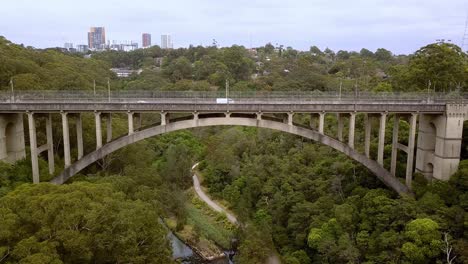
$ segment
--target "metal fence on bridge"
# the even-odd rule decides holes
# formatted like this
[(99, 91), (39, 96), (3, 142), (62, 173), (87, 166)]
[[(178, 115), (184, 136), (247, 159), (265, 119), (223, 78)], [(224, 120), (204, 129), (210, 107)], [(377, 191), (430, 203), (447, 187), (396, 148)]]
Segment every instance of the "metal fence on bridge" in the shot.
[[(226, 93), (223, 91), (163, 91), (141, 90), (123, 90), (106, 92), (101, 90), (95, 92), (91, 90), (22, 90), (13, 92), (0, 91), (0, 101), (4, 103), (16, 103), (36, 101), (66, 101), (71, 103), (78, 102), (106, 102), (104, 101), (118, 102), (133, 101), (142, 102), (158, 100), (181, 99), (205, 99), (226, 98)], [(269, 101), (280, 100), (303, 101), (335, 101), (339, 100), (346, 101), (418, 101), (422, 103), (449, 102), (462, 102), (468, 99), (468, 94), (455, 92), (449, 93), (428, 93), (420, 92), (406, 93), (391, 92), (393, 93), (351, 92), (343, 93), (316, 91), (230, 91), (228, 97), (235, 101), (236, 99), (244, 101), (253, 100), (265, 100)]]

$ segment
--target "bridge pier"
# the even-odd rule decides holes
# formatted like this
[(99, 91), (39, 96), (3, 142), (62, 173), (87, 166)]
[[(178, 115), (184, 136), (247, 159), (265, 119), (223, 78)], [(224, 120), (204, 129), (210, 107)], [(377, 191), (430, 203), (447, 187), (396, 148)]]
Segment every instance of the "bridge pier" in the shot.
[(350, 113), (349, 120), (349, 127), (348, 144), (349, 146), (354, 149), (355, 133), (355, 121), (356, 113), (352, 112), (354, 113)]
[(106, 143), (110, 142), (112, 139), (112, 114), (110, 113), (109, 112), (106, 116)]
[(396, 176), (396, 167), (398, 147), (398, 142), (399, 126), (399, 122), (400, 118), (398, 114), (395, 114), (394, 117), (393, 131), (392, 138), (392, 145), (391, 162), (390, 171), (393, 176)]
[(324, 133), (324, 124), (325, 116), (325, 112), (320, 112), (319, 115), (319, 127), (318, 129), (319, 133), (323, 135)]
[(295, 113), (292, 112), (288, 113), (288, 125), (292, 126), (293, 124), (293, 118), (294, 114)]
[(133, 112), (129, 112), (127, 113), (128, 117), (128, 135), (130, 135), (134, 133), (133, 116), (134, 113)]
[(54, 174), (55, 170), (54, 157), (53, 138), (52, 121), (52, 117), (50, 113), (48, 113), (46, 119), (46, 132), (48, 151), (48, 163), (49, 173), (50, 175)]
[(161, 112), (161, 125), (166, 125), (168, 123), (167, 116), (168, 113), (166, 112)]
[(412, 113), (409, 119), (409, 123), (410, 127), (409, 131), (408, 148), (407, 155), (406, 176), (406, 185), (410, 188), (411, 188), (413, 172), (415, 141), (416, 132), (417, 120), (417, 114), (413, 113)]
[(199, 113), (195, 111), (196, 112), (191, 113), (193, 114), (193, 119), (194, 125), (193, 123), (194, 127), (198, 127), (199, 117)]
[(63, 140), (64, 148), (64, 158), (65, 168), (69, 167), (71, 164), (70, 145), (69, 129), (68, 120), (68, 116), (67, 118), (68, 113), (64, 112), (61, 113), (62, 121)]
[(142, 113), (136, 113), (136, 119), (137, 119), (136, 123), (137, 129), (141, 129), (142, 125)]
[(370, 158), (370, 147), (371, 129), (371, 122), (370, 117), (368, 113), (366, 113), (364, 117), (365, 134), (364, 137), (364, 148), (365, 154), (367, 158)]
[(30, 146), (31, 161), (32, 167), (32, 171), (33, 183), (39, 183), (40, 179), (39, 178), (39, 172), (38, 157), (37, 142), (37, 138), (35, 122), (34, 113), (30, 112), (27, 113), (28, 117), (29, 136)]
[(337, 113), (337, 120), (338, 124), (337, 131), (337, 139), (342, 142), (343, 140), (343, 133), (344, 125), (343, 118), (343, 114), (339, 113)]
[(309, 116), (310, 120), (309, 121), (309, 127), (312, 129), (316, 128), (314, 122), (315, 124), (314, 120), (314, 116), (317, 114), (313, 113), (310, 113)]
[(387, 113), (381, 113), (380, 118), (379, 134), (378, 143), (378, 149), (377, 162), (382, 166), (383, 166), (384, 152), (385, 137), (385, 133), (386, 123)]
[(102, 147), (102, 136), (101, 119), (101, 113), (99, 112), (95, 112), (95, 119), (96, 137), (96, 149), (98, 149)]
[(83, 142), (82, 117), (81, 113), (77, 113), (75, 119), (76, 128), (77, 140), (77, 159), (79, 160), (83, 157), (84, 153)]

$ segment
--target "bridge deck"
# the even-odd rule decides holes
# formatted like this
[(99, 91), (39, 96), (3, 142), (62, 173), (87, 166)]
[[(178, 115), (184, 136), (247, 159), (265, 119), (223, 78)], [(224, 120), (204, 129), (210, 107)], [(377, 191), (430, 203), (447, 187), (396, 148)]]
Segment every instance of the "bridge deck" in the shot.
[(446, 103), (415, 103), (411, 102), (397, 103), (379, 102), (381, 103), (361, 102), (352, 103), (348, 102), (286, 102), (284, 101), (275, 103), (255, 101), (256, 102), (244, 102), (240, 101), (230, 104), (217, 104), (214, 102), (184, 102), (167, 100), (165, 101), (151, 102), (145, 101), (144, 103), (130, 102), (91, 102), (93, 103), (57, 102), (49, 101), (43, 102), (0, 103), (0, 112), (23, 112), (27, 111), (40, 112), (90, 112), (94, 111), (109, 112), (125, 112), (129, 111), (140, 112), (157, 112), (161, 111), (176, 112), (227, 112), (283, 112), (354, 112), (376, 113), (385, 111), (392, 112), (407, 113), (414, 112), (435, 113), (440, 114), (446, 110)]
[(166, 111), (173, 112), (223, 112), (227, 111), (234, 112), (308, 112), (358, 112), (375, 113), (387, 111), (401, 113), (419, 112), (439, 114), (445, 112), (447, 103), (456, 103), (460, 104), (466, 102), (465, 95), (459, 94), (453, 95), (445, 94), (407, 93), (382, 93), (378, 94), (370, 93), (342, 94), (318, 92), (257, 92), (236, 92), (228, 96), (233, 100), (229, 104), (217, 103), (216, 98), (222, 98), (226, 95), (218, 92), (183, 92), (139, 91), (119, 91), (106, 94), (101, 91), (95, 94), (91, 91), (22, 91), (13, 93), (0, 92), (0, 112), (22, 112), (26, 111), (43, 112), (56, 112), (60, 111), (73, 112), (99, 111), (104, 112), (125, 112), (129, 111), (142, 112)]

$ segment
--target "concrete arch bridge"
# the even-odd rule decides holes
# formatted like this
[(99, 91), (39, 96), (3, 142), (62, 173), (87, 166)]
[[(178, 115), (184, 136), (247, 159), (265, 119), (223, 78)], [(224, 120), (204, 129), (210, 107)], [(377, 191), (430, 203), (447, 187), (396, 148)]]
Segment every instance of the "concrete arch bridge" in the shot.
[[(61, 184), (92, 163), (121, 148), (146, 138), (183, 129), (199, 127), (233, 125), (266, 128), (301, 136), (332, 147), (363, 165), (388, 186), (400, 194), (411, 194), (411, 181), (415, 171), (422, 173), (429, 179), (448, 180), (458, 167), (462, 142), (463, 124), (468, 115), (468, 106), (462, 95), (426, 94), (365, 94), (341, 95), (309, 92), (297, 93), (268, 93), (232, 94), (229, 99), (220, 100), (221, 95), (211, 92), (155, 92), (149, 91), (115, 92), (111, 94), (96, 94), (84, 91), (36, 91), (0, 94), (0, 159), (11, 163), (25, 157), (23, 118), (27, 115), (33, 177), (34, 184), (39, 182), (38, 154), (47, 151), (50, 174), (55, 174), (54, 153), (52, 129), (52, 115), (61, 115), (65, 169), (50, 182)], [(85, 153), (83, 145), (82, 113), (94, 113), (96, 148)], [(388, 171), (383, 165), (386, 121), (391, 114), (393, 118), (391, 165)], [(112, 114), (126, 113), (128, 117), (128, 134), (112, 140)], [(355, 148), (356, 115), (364, 115), (364, 147), (362, 153)], [(404, 184), (395, 176), (398, 151), (407, 153), (406, 174)], [(378, 149), (375, 161), (370, 154), (370, 148), (372, 124), (371, 119), (378, 119)], [(337, 135), (324, 134), (325, 116), (331, 114), (337, 116)], [(399, 121), (402, 117), (409, 122), (409, 133), (406, 146), (399, 141)], [(37, 120), (45, 122), (47, 143), (38, 147), (36, 124)], [(160, 123), (141, 129), (141, 114), (160, 115)], [(311, 126), (298, 125), (294, 121), (294, 115), (310, 115)], [(71, 142), (69, 118), (75, 119), (76, 139)], [(77, 159), (72, 163), (70, 144), (76, 144)], [(103, 145), (102, 124), (104, 120), (107, 127), (106, 141)], [(348, 124), (346, 141), (344, 136), (345, 120)], [(170, 118), (183, 112), (186, 116), (182, 118)]]

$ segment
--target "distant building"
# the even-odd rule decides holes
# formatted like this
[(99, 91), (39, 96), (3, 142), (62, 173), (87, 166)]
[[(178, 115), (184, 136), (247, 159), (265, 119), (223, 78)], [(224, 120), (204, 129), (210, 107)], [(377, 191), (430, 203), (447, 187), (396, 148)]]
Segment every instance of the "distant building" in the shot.
[(123, 51), (132, 51), (138, 49), (138, 43), (136, 42), (130, 41), (126, 41), (123, 43), (118, 43), (114, 41), (113, 42), (113, 43), (108, 45), (108, 47), (110, 50)]
[(161, 35), (161, 48), (164, 49), (172, 49), (173, 47), (172, 38), (171, 40), (171, 35)]
[(96, 50), (101, 50), (105, 48), (106, 44), (105, 32), (105, 28), (103, 27), (91, 27), (89, 32), (88, 33), (88, 43), (89, 49)]
[(64, 48), (68, 50), (73, 49), (73, 43), (64, 43)]
[(142, 36), (142, 46), (143, 48), (150, 47), (151, 45), (151, 34), (147, 33), (143, 33)]
[(141, 69), (137, 70), (133, 70), (124, 68), (111, 68), (110, 70), (116, 74), (118, 78), (125, 78), (129, 77), (133, 74), (135, 74), (139, 75), (142, 71)]
[(77, 51), (83, 53), (84, 53), (88, 52), (89, 48), (88, 45), (77, 45)]

